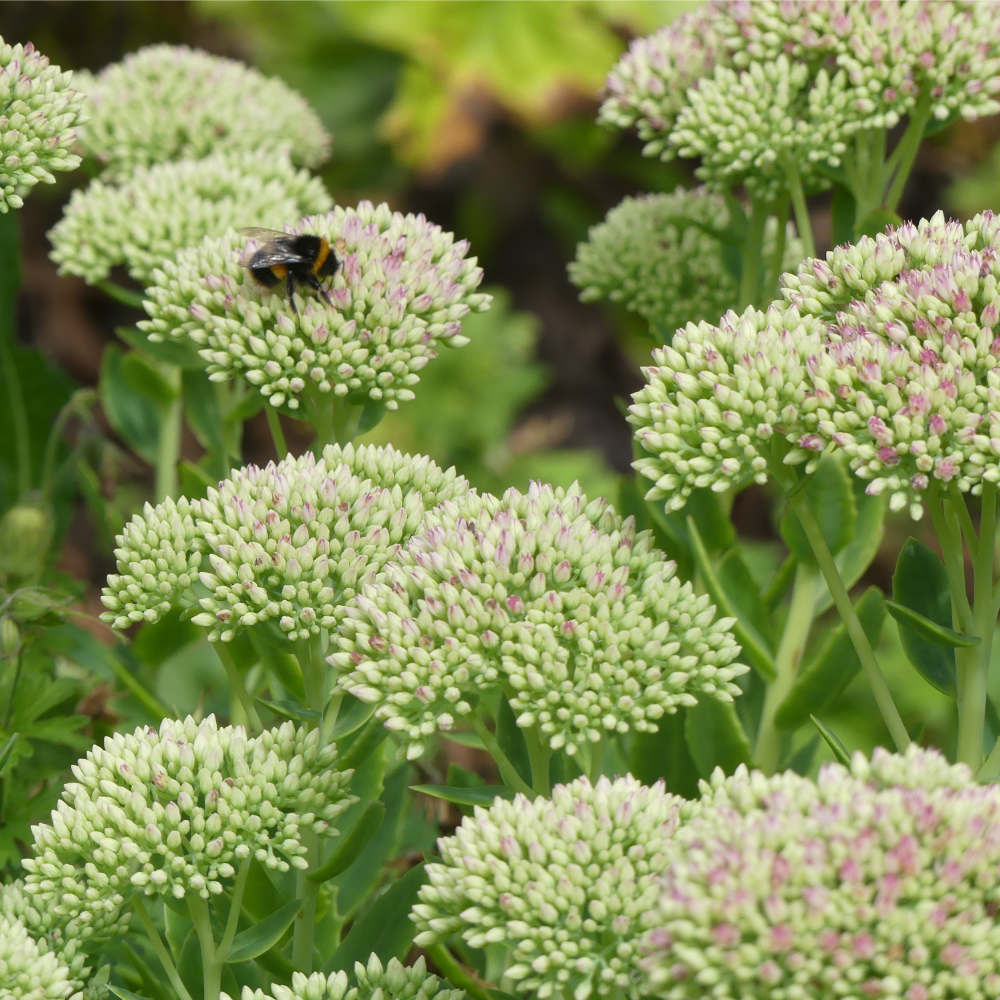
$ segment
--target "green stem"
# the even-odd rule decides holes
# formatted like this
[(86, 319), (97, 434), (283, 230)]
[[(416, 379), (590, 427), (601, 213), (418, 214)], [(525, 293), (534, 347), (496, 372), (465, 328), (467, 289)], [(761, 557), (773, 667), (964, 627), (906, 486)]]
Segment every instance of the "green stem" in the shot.
[(966, 592), (965, 564), (961, 533), (960, 522), (954, 511), (954, 502), (949, 503), (945, 496), (932, 484), (926, 498), (926, 505), (931, 515), (932, 522), (941, 550), (943, 563), (949, 583), (953, 612), (953, 623), (957, 630), (971, 633), (973, 613)]
[(551, 749), (544, 742), (536, 729), (524, 730), (532, 779), (532, 787), (535, 793), (548, 797), (551, 791), (550, 772)]
[(58, 452), (58, 445), (68, 422), (81, 408), (91, 405), (97, 398), (93, 390), (78, 390), (73, 396), (60, 410), (49, 433), (43, 458), (41, 481), (41, 493), (46, 500), (50, 502), (56, 474), (56, 463)]
[(477, 715), (473, 715), (472, 723), (484, 746), (496, 764), (502, 779), (508, 787), (529, 797), (533, 797), (533, 789), (521, 778), (513, 764), (500, 747), (494, 735)]
[(10, 723), (12, 717), (24, 659), (22, 650), (18, 650), (15, 654), (16, 660), (15, 671), (8, 696), (8, 700), (1, 728), (6, 731), (9, 727)]
[(155, 470), (155, 500), (160, 501), (177, 493), (178, 486), (177, 469), (180, 455), (183, 415), (183, 400), (181, 370), (176, 366), (162, 366), (162, 374), (169, 383), (174, 392), (174, 396), (163, 413), (158, 442)]
[(773, 773), (778, 766), (781, 747), (781, 734), (775, 722), (777, 712), (794, 683), (812, 624), (817, 584), (816, 569), (800, 563), (796, 569), (790, 606), (775, 659), (776, 676), (766, 690), (753, 758), (758, 767), (767, 773)]
[[(231, 694), (235, 695), (236, 701), (233, 706), (232, 713), (234, 723), (251, 727), (255, 733), (260, 733), (264, 729), (251, 697), (246, 688), (243, 677), (236, 664), (231, 652), (223, 642), (217, 642), (212, 644), (226, 672)], [(241, 717), (235, 712), (238, 705)]]
[(866, 675), (877, 705), (897, 749), (903, 751), (909, 744), (910, 740), (884, 677), (878, 665), (874, 652), (854, 609), (836, 564), (809, 503), (804, 490), (799, 490), (790, 497), (790, 505), (798, 517), (805, 534)]
[(760, 199), (751, 199), (749, 219), (742, 251), (742, 263), (739, 293), (739, 310), (756, 303), (759, 295), (760, 271), (763, 237), (768, 214), (768, 204)]
[(884, 176), (885, 180), (891, 179), (883, 204), (890, 211), (895, 212), (915, 161), (918, 150), (931, 115), (931, 102), (930, 95), (926, 95), (920, 101), (911, 116), (903, 135), (887, 162)]
[(242, 902), (249, 874), (252, 858), (248, 857), (241, 864), (235, 880), (229, 914), (222, 938), (217, 951), (223, 962), (229, 954), (238, 929), (239, 919), (242, 909)]
[(786, 181), (793, 208), (796, 224), (803, 247), (806, 258), (815, 257), (816, 251), (810, 216), (797, 164), (790, 160), (785, 163)]
[(315, 870), (319, 862), (319, 840), (317, 832), (309, 830), (302, 835), (302, 841), (306, 848), (306, 857), (308, 868), (296, 872), (296, 898), (301, 900), (302, 905), (295, 919), (292, 949), (292, 963), (297, 970), (308, 975), (313, 971), (313, 962), (317, 904), (320, 885), (309, 877), (310, 873)]
[(427, 953), (444, 977), (454, 986), (464, 990), (475, 1000), (492, 1000), (492, 994), (454, 958), (443, 943), (439, 942), (426, 947)]
[(29, 492), (31, 484), (31, 469), (30, 442), (27, 412), (20, 382), (8, 338), (5, 331), (0, 330), (0, 362), (11, 418), (9, 436), (13, 438), (14, 450), (16, 457), (18, 496), (23, 497)]
[(775, 244), (765, 271), (764, 284), (764, 297), (769, 300), (777, 294), (779, 278), (782, 272), (787, 243), (788, 222), (790, 210), (790, 200), (786, 197), (781, 199), (776, 209), (775, 216), (777, 220), (777, 227), (775, 235)]
[(30, 446), (28, 417), (23, 394), (13, 355), (15, 341), (17, 302), (21, 279), (19, 227), (17, 213), (9, 211), (0, 216), (0, 370), (8, 399), (11, 416), (10, 432), (13, 436), (17, 467), (18, 495), (22, 496), (29, 491), (31, 484)]
[(221, 976), (224, 963), (215, 944), (212, 932), (208, 903), (198, 895), (189, 895), (187, 898), (188, 908), (201, 951), (203, 982), (203, 1000), (217, 1000), (221, 989)]
[(288, 448), (278, 412), (270, 404), (265, 404), (264, 409), (268, 425), (277, 455), (280, 460), (288, 454)]
[(128, 289), (109, 279), (104, 279), (97, 282), (96, 286), (111, 298), (126, 305), (139, 309), (143, 309), (144, 298), (143, 294)]
[(140, 897), (136, 896), (133, 903), (134, 910), (144, 928), (149, 945), (161, 964), (173, 989), (176, 993), (178, 1000), (192, 1000), (191, 996), (184, 984), (173, 960)]
[(590, 752), (590, 761), (587, 771), (590, 782), (592, 785), (596, 783), (603, 773), (604, 759), (605, 741), (602, 740), (595, 743), (591, 743), (589, 748)]
[(956, 757), (976, 770), (981, 765), (984, 753), (985, 719), (991, 651), (995, 620), (993, 596), (993, 567), (997, 490), (995, 484), (987, 483), (983, 486), (979, 541), (972, 554), (974, 579), (972, 621), (973, 634), (980, 637), (980, 642), (974, 646), (956, 649), (958, 728)]
[(319, 713), (323, 713), (325, 697), (325, 680), (323, 650), (318, 639), (296, 642), (296, 655), (302, 672), (306, 707)]

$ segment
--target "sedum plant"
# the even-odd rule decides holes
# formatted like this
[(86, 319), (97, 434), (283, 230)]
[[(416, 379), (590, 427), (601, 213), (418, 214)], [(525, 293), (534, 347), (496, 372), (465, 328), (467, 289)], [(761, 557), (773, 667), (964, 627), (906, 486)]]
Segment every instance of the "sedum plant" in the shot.
[(83, 77), (83, 89), (90, 98), (91, 118), (82, 138), (87, 155), (94, 158), (108, 179), (126, 181), (137, 168), (167, 161), (195, 159), (226, 151), (284, 150), (294, 163), (314, 168), (327, 157), (331, 140), (319, 119), (303, 98), (280, 80), (267, 78), (249, 66), (185, 46), (152, 45), (131, 54), (122, 61), (105, 67), (99, 74)]
[[(114, 648), (68, 630), (45, 586), (46, 516), (2, 518), (10, 537), (0, 628), (0, 828), (23, 787), (53, 808), (10, 848), (21, 865), (0, 889), (0, 997), (150, 1000), (490, 1000), (635, 998), (988, 1000), (1000, 991), (995, 939), (998, 744), (990, 665), (1000, 587), (996, 562), (997, 219), (903, 221), (895, 215), (920, 142), (931, 129), (997, 112), (1000, 5), (960, 2), (724, 2), (696, 8), (631, 47), (609, 74), (601, 121), (637, 131), (650, 157), (692, 159), (704, 187), (626, 199), (592, 232), (569, 270), (585, 299), (608, 298), (646, 319), (656, 344), (628, 410), (636, 473), (613, 502), (542, 482), (491, 496), (428, 457), (354, 441), (420, 391), (419, 374), (443, 347), (463, 345), (462, 318), (491, 304), (470, 246), (425, 218), (368, 202), (338, 207), (308, 170), (325, 157), (329, 139), (315, 114), (284, 84), (209, 54), (157, 45), (83, 80), (93, 110), (79, 147), (101, 174), (73, 197), (52, 234), (55, 261), (145, 314), (106, 355), (100, 397), (110, 425), (156, 470), (151, 499), (120, 530), (103, 599)], [(121, 718), (48, 721), (43, 712), (76, 695), (68, 670), (115, 680)], [(913, 537), (903, 542), (890, 589), (851, 593), (877, 559), (887, 518), (924, 515), (936, 549)], [(17, 83), (62, 130), (44, 149), (65, 157), (79, 97), (15, 46), (40, 72)], [(62, 787), (24, 766), (41, 732), (81, 754)], [(776, 531), (750, 542), (736, 533), (748, 487), (773, 507)], [(263, 407), (277, 457), (248, 462), (241, 425)], [(829, 200), (833, 250), (817, 254), (806, 195)], [(274, 287), (256, 281), (247, 264), (266, 245), (286, 255), (268, 264)], [(857, 675), (855, 723), (843, 728), (836, 714)], [(937, 687), (943, 715), (931, 717), (915, 686)], [(52, 627), (54, 643), (28, 658), (32, 634)], [(113, 284), (122, 267), (143, 293)], [(286, 442), (283, 417), (306, 426)]]

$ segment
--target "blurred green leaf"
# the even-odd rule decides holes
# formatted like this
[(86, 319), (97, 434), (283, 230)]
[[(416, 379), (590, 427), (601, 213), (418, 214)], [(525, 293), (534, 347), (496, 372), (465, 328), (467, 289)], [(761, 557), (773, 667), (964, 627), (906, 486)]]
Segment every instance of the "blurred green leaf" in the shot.
[(849, 766), (850, 762), (850, 753), (840, 739), (833, 731), (814, 715), (810, 715), (811, 720), (830, 749), (837, 761), (845, 766)]
[(155, 463), (160, 429), (160, 411), (156, 404), (137, 390), (126, 376), (125, 365), (126, 356), (117, 345), (109, 344), (104, 349), (99, 382), (99, 394), (106, 417), (114, 430), (127, 444), (149, 463)]
[(742, 763), (750, 763), (752, 759), (752, 750), (747, 736), (740, 722), (734, 706), (731, 702), (724, 703), (705, 696), (697, 704), (687, 709), (685, 719), (685, 737), (693, 759), (702, 777), (708, 777), (716, 767), (721, 767), (726, 774), (730, 774)]
[[(951, 630), (952, 614), (950, 587), (945, 567), (937, 554), (917, 539), (910, 537), (905, 542), (899, 556), (893, 576), (893, 599), (897, 604), (914, 612), (923, 620)], [(928, 682), (944, 693), (954, 696), (956, 670), (953, 644), (944, 644), (928, 637), (928, 630), (904, 619), (897, 612), (896, 617), (901, 641), (909, 661)]]
[[(849, 475), (842, 462), (828, 454), (822, 458), (802, 487), (831, 552), (835, 555), (845, 548), (855, 536), (857, 517), (857, 508)], [(790, 509), (783, 516), (780, 523), (780, 532), (789, 550), (799, 562), (815, 566), (815, 558), (797, 517)]]
[(508, 798), (513, 797), (513, 792), (505, 786), (492, 786), (486, 785), (475, 787), (436, 785), (425, 785), (410, 785), (411, 791), (458, 805), (467, 807), (478, 806), (488, 807), (498, 798)]
[(302, 905), (300, 900), (292, 900), (281, 908), (237, 935), (234, 940), (226, 961), (233, 963), (248, 961), (257, 957), (274, 946), (283, 936), (291, 925)]

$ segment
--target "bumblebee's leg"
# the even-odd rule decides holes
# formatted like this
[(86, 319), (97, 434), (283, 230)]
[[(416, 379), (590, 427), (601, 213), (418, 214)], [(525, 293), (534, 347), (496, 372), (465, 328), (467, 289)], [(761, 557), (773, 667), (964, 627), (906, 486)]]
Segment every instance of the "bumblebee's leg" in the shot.
[(334, 305), (332, 298), (328, 289), (319, 279), (315, 274), (311, 274), (305, 279), (307, 283), (325, 299), (328, 304)]
[(298, 313), (294, 298), (294, 291), (295, 283), (293, 275), (289, 272), (287, 276), (287, 289), (289, 302), (293, 311), (297, 317)]

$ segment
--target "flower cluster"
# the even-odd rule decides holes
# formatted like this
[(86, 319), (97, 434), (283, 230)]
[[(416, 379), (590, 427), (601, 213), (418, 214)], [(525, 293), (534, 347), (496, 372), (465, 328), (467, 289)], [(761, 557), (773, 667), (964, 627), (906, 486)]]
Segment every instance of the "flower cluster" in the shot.
[[(355, 976), (358, 986), (349, 989), (347, 973), (341, 971), (332, 973), (328, 976), (318, 972), (309, 975), (299, 972), (293, 973), (291, 986), (272, 985), (270, 993), (244, 986), (239, 1000), (464, 1000), (466, 992), (452, 988), (443, 980), (427, 972), (425, 959), (422, 955), (408, 968), (393, 957), (384, 968), (377, 955), (372, 954), (366, 964), (355, 962)], [(220, 1000), (232, 1000), (224, 992)]]
[(330, 301), (313, 292), (300, 293), (297, 311), (293, 311), (282, 288), (275, 292), (258, 286), (242, 263), (249, 246), (237, 233), (210, 238), (166, 261), (154, 273), (145, 304), (150, 319), (140, 324), (152, 341), (173, 339), (194, 345), (215, 380), (244, 377), (274, 405), (297, 409), (303, 396), (377, 400), (391, 410), (411, 398), (421, 370), (442, 346), (462, 346), (461, 318), (469, 312), (486, 310), (491, 296), (475, 291), (483, 278), (474, 258), (465, 257), (469, 246), (420, 216), (393, 213), (387, 206), (363, 202), (355, 209), (336, 208), (326, 215), (304, 218), (288, 231), (313, 233), (329, 240), (341, 265), (329, 284)]
[(635, 997), (641, 996), (640, 947), (646, 916), (659, 896), (659, 884), (682, 800), (666, 792), (661, 783), (647, 788), (630, 776), (591, 784), (585, 777), (554, 789), (551, 798), (498, 800), (487, 809), (477, 807), (452, 835), (437, 842), (442, 861), (427, 866), (428, 879), (411, 914), (418, 928), (417, 945), (426, 945), (458, 935), (472, 948), (503, 947), (506, 958), (505, 977), (541, 997)]
[(703, 157), (699, 175), (714, 186), (728, 188), (742, 182), (767, 197), (791, 164), (805, 171), (798, 179), (814, 189), (826, 184), (823, 171), (836, 168), (852, 135), (860, 131), (891, 128), (907, 115), (928, 115), (942, 121), (956, 114), (972, 119), (1000, 111), (1000, 8), (997, 4), (915, 0), (838, 0), (792, 3), (782, 0), (727, 0), (689, 13), (651, 37), (637, 41), (610, 74), (599, 118), (620, 128), (636, 127), (648, 155)]
[(766, 478), (769, 463), (800, 461), (827, 448), (845, 455), (853, 472), (866, 481), (868, 494), (889, 496), (890, 507), (921, 516), (925, 492), (934, 484), (954, 484), (960, 491), (978, 494), (985, 483), (1000, 483), (1000, 345), (997, 297), (1000, 278), (1000, 218), (985, 212), (963, 225), (941, 216), (904, 225), (831, 251), (824, 260), (810, 259), (782, 279), (782, 301), (765, 312), (724, 317), (717, 327), (701, 324), (679, 331), (670, 347), (654, 352), (654, 365), (645, 370), (647, 385), (635, 395), (629, 415), (644, 453), (635, 467), (656, 484), (648, 496), (666, 499), (668, 509), (679, 509), (695, 487), (727, 488)]
[(218, 235), (252, 222), (277, 228), (304, 215), (329, 210), (333, 202), (320, 181), (303, 170), (295, 169), (285, 155), (268, 152), (224, 152), (198, 160), (180, 160), (138, 169), (119, 186), (95, 179), (86, 189), (75, 191), (60, 222), (49, 232), (53, 260), (60, 265), (60, 273), (77, 275), (92, 283), (105, 279), (113, 268), (122, 264), (137, 282), (148, 284), (155, 269), (186, 247), (199, 243), (207, 235)]
[(345, 788), (351, 773), (335, 770), (336, 748), (321, 745), (318, 732), (285, 724), (251, 739), (241, 727), (219, 727), (212, 716), (203, 722), (164, 720), (158, 730), (146, 728), (109, 737), (72, 767), (75, 780), (67, 785), (49, 823), (34, 827), (34, 856), (26, 860), (26, 888), (37, 906), (62, 919), (70, 937), (86, 939), (107, 936), (127, 915), (125, 909), (130, 894), (210, 897), (220, 893), (242, 864), (251, 859), (280, 872), (304, 867), (307, 835), (328, 832), (331, 823), (353, 800)]
[(91, 101), (92, 117), (81, 137), (87, 152), (98, 159), (107, 177), (119, 180), (128, 178), (135, 168), (169, 160), (200, 159), (216, 152), (265, 150), (286, 153), (294, 162), (313, 167), (327, 158), (330, 140), (318, 118), (301, 96), (279, 80), (268, 78), (241, 63), (182, 46), (156, 45), (141, 49), (83, 81)]
[(340, 672), (338, 686), (363, 700), (377, 704), (376, 715), (405, 736), (411, 758), (423, 752), (425, 739), (469, 717), (484, 691), (501, 691), (521, 728), (534, 730), (549, 747), (571, 754), (614, 733), (655, 730), (660, 717), (705, 697), (728, 701), (740, 691), (733, 681), (747, 669), (735, 661), (739, 648), (730, 631), (731, 620), (718, 618), (713, 604), (675, 576), (675, 565), (654, 548), (651, 533), (636, 531), (633, 519), (622, 519), (604, 500), (590, 501), (575, 487), (567, 491), (534, 483), (525, 495), (511, 488), (500, 498), (472, 495), (463, 503), (445, 503), (428, 515), (424, 526), (342, 612), (336, 640), (341, 648), (329, 660)]
[[(577, 247), (576, 260), (569, 265), (570, 278), (581, 290), (580, 300), (610, 299), (639, 314), (658, 330), (671, 331), (688, 323), (718, 318), (737, 297), (737, 278), (725, 261), (724, 233), (731, 220), (725, 198), (701, 188), (627, 198), (610, 212), (602, 223), (590, 230), (587, 241)], [(785, 259), (790, 267), (802, 259), (801, 244), (794, 238), (794, 227), (787, 227)], [(775, 220), (769, 219), (762, 252), (766, 258), (773, 254), (777, 238)]]
[(961, 492), (980, 493), (984, 482), (1000, 482), (1000, 339), (998, 335), (998, 282), (1000, 278), (1000, 219), (986, 212), (963, 225), (946, 222), (941, 214), (915, 225), (909, 223), (828, 254), (826, 261), (805, 261), (797, 275), (784, 278), (784, 297), (827, 324), (825, 349), (812, 366), (819, 436), (847, 456), (851, 469), (868, 483), (869, 494), (888, 494), (892, 509), (908, 508), (914, 517), (921, 516), (924, 494), (931, 485), (954, 483)]
[(676, 332), (671, 344), (653, 351), (653, 365), (643, 369), (647, 384), (634, 395), (628, 416), (642, 453), (634, 467), (654, 484), (646, 498), (665, 500), (667, 511), (682, 509), (694, 488), (708, 488), (719, 491), (767, 480), (771, 463), (803, 460), (824, 447), (815, 432), (815, 398), (809, 372), (810, 360), (822, 349), (824, 324), (787, 306), (774, 304), (766, 313), (750, 308), (742, 314), (726, 313), (715, 327), (707, 323), (691, 324)]
[(1000, 930), (994, 918), (1000, 897), (1000, 789), (977, 784), (966, 767), (949, 767), (936, 751), (912, 749), (903, 757), (877, 751), (872, 761), (826, 767), (815, 783), (791, 773), (769, 777), (740, 768), (730, 779), (718, 774), (674, 836), (662, 881), (656, 924), (646, 940), (647, 992), (673, 1000), (711, 996), (717, 1000), (783, 1000), (864, 996), (926, 1000), (937, 997), (984, 1000), (1000, 993)]
[(39, 182), (54, 183), (53, 171), (75, 170), (81, 159), (70, 150), (76, 139), (75, 129), (84, 121), (84, 95), (70, 86), (72, 75), (53, 65), (29, 43), (10, 45), (0, 37), (0, 214), (21, 207), (26, 193)]
[(0, 915), (0, 984), (0, 997), (18, 1000), (79, 1000), (81, 994), (69, 971), (49, 949), (32, 936), (19, 920)]
[(116, 557), (120, 573), (110, 576), (104, 594), (105, 620), (120, 629), (141, 621), (155, 621), (172, 607), (202, 608), (194, 620), (209, 629), (209, 639), (229, 641), (237, 628), (272, 622), (288, 639), (306, 638), (334, 625), (337, 606), (348, 600), (419, 526), (427, 510), (444, 500), (463, 497), (470, 487), (453, 469), (445, 471), (424, 456), (409, 456), (390, 447), (330, 445), (317, 460), (310, 452), (259, 468), (251, 465), (236, 471), (200, 500), (169, 499), (134, 516), (117, 540)]

